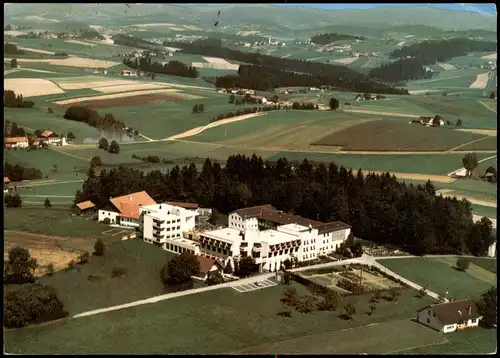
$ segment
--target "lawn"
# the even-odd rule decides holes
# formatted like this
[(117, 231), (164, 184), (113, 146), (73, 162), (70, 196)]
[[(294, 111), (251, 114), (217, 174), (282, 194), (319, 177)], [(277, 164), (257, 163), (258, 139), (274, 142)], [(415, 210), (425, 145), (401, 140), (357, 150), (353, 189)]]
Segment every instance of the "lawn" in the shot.
[(484, 206), (477, 205), (471, 204), (473, 214), (483, 216), (496, 218), (497, 214), (497, 208)]
[(209, 129), (188, 139), (194, 141), (214, 143), (220, 143), (250, 148), (294, 148), (307, 147), (312, 142), (329, 132), (343, 129), (370, 119), (366, 116), (346, 113), (335, 113), (324, 111), (293, 111), (273, 111), (257, 117), (230, 123)]
[(4, 118), (21, 126), (25, 127), (27, 131), (33, 133), (37, 129), (41, 130), (48, 129), (60, 135), (66, 134), (71, 131), (75, 136), (77, 143), (82, 143), (85, 138), (98, 138), (100, 133), (97, 129), (81, 122), (67, 120), (63, 118), (64, 110), (57, 109), (52, 113), (48, 113), (47, 108), (19, 109), (15, 109), (9, 108), (4, 111)]
[[(448, 150), (466, 143), (486, 137), (484, 135), (452, 130), (448, 128), (436, 128), (423, 126), (419, 124), (409, 124), (405, 122), (386, 120), (381, 120), (361, 123), (335, 132), (315, 141), (313, 144), (320, 146), (340, 146), (343, 150), (352, 151), (439, 151)], [(486, 149), (496, 149), (496, 143), (485, 140), (489, 145)]]
[(85, 237), (96, 237), (100, 236), (102, 232), (106, 230), (106, 226), (83, 216), (72, 216), (68, 209), (51, 209), (27, 207), (25, 208), (6, 208), (4, 212), (4, 230), (19, 231), (54, 236)]
[(43, 201), (46, 197), (53, 201), (61, 197), (62, 201), (72, 203), (76, 191), (82, 188), (84, 177), (82, 174), (81, 180), (77, 177), (73, 180), (59, 182), (39, 184), (35, 182), (31, 187), (30, 184), (19, 183), (18, 187), (21, 197), (25, 200), (34, 200)]
[[(163, 266), (175, 255), (153, 245), (146, 243), (140, 239), (118, 241), (107, 245), (105, 255), (101, 257), (92, 256), (89, 263), (84, 265), (78, 265), (76, 270), (68, 271), (61, 271), (50, 277), (41, 277), (38, 282), (56, 288), (60, 298), (71, 315), (93, 310), (127, 303), (159, 295), (166, 293), (160, 278), (160, 272)], [(126, 276), (121, 278), (112, 278), (111, 273), (114, 267), (121, 267), (127, 270)], [(88, 280), (89, 275), (100, 276), (97, 280)], [(79, 299), (74, 299), (77, 292)], [(128, 229), (127, 233), (133, 232)]]
[(497, 270), (497, 262), (496, 258), (481, 258), (477, 257), (475, 258), (471, 258), (471, 261), (476, 265), (496, 274)]
[[(290, 161), (302, 161), (306, 158), (311, 161), (322, 163), (327, 163), (334, 162), (339, 165), (356, 170), (360, 168), (365, 171), (371, 170), (376, 171), (387, 171), (392, 172), (436, 174), (445, 175), (455, 170), (459, 169), (462, 165), (463, 154), (446, 154), (424, 155), (373, 155), (351, 154), (337, 154), (306, 152), (290, 152), (282, 151), (265, 159), (275, 161), (282, 157), (286, 157)], [(482, 158), (492, 155), (487, 153), (477, 153), (477, 158)]]
[(467, 354), (494, 354), (497, 350), (497, 329), (472, 328), (457, 332), (455, 332), (445, 335), (450, 342), (442, 344), (412, 349), (408, 350), (399, 351), (398, 354), (418, 354), (425, 355), (454, 354), (458, 355)]
[(456, 261), (456, 257), (448, 257), (444, 258), (418, 258), (378, 260), (382, 265), (411, 281), (428, 288), (431, 291), (443, 296), (447, 291), (455, 300), (460, 299), (475, 299), (485, 292), (496, 283), (496, 276), (488, 271), (474, 265), (472, 265), (467, 272), (460, 272), (453, 267)]
[[(284, 286), (277, 286), (241, 294), (230, 288), (215, 290), (121, 310), (32, 328), (6, 331), (6, 350), (10, 353), (93, 354), (113, 353), (142, 354), (198, 354), (231, 352), (258, 344), (269, 344), (301, 337), (392, 320), (400, 320), (412, 317), (418, 309), (429, 304), (431, 300), (415, 298), (415, 291), (409, 290), (401, 295), (397, 303), (380, 302), (374, 314), (369, 316), (365, 313), (368, 308), (370, 296), (352, 297), (345, 301), (355, 301), (358, 312), (353, 321), (348, 322), (336, 317), (342, 312), (314, 312), (310, 314), (293, 313), (292, 318), (282, 318), (277, 315)], [(161, 334), (151, 334), (151, 332), (163, 331), (165, 327), (176, 327), (168, 332), (168, 340)], [(300, 294), (305, 294), (306, 290), (303, 286), (293, 283)], [(390, 351), (392, 347), (384, 347)], [(342, 336), (337, 342), (342, 342)], [(333, 335), (332, 340), (338, 339)], [(197, 333), (193, 335), (193, 328)]]

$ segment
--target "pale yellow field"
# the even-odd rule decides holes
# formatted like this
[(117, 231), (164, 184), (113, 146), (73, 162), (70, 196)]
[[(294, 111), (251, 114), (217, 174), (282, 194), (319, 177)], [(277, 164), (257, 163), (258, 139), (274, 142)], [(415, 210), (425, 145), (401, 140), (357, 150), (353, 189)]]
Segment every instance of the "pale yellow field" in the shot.
[[(48, 63), (52, 65), (65, 66), (71, 67), (90, 68), (108, 68), (122, 64), (119, 62), (109, 61), (88, 59), (76, 57), (71, 57), (66, 59), (28, 59), (20, 58), (16, 60), (20, 63), (31, 63), (29, 62), (38, 63)], [(4, 61), (10, 61), (12, 58), (5, 58)]]
[(98, 25), (89, 25), (90, 28), (97, 30), (103, 29), (105, 27)]
[(120, 85), (116, 85), (101, 87), (93, 87), (92, 90), (104, 93), (122, 92), (142, 90), (154, 89), (165, 88), (169, 86), (165, 85), (150, 83), (137, 83), (139, 84)]
[(55, 84), (50, 81), (44, 79), (28, 78), (9, 78), (4, 80), (4, 89), (13, 91), (17, 94), (22, 94), (24, 98), (31, 97), (54, 94), (60, 94), (65, 92)]
[(192, 62), (191, 66), (197, 68), (206, 68), (220, 70), (232, 70), (236, 71), (240, 68), (238, 64), (234, 64), (226, 63), (228, 64), (220, 63), (208, 63), (196, 62)]
[(415, 94), (415, 95), (428, 93), (429, 92), (437, 92), (437, 90), (432, 90), (428, 89), (430, 90), (417, 90), (409, 91), (410, 96), (411, 95)]
[(26, 16), (25, 19), (28, 20), (34, 20), (44, 22), (50, 22), (57, 23), (61, 22), (60, 20), (45, 18), (38, 16)]
[(117, 93), (98, 96), (82, 97), (59, 101), (55, 102), (55, 103), (60, 105), (76, 103), (87, 101), (100, 100), (129, 97), (149, 94), (160, 93), (174, 93), (177, 91), (173, 89), (160, 89), (158, 90), (136, 91), (124, 93)]
[(28, 51), (39, 53), (46, 54), (55, 55), (55, 52), (51, 51), (49, 51), (37, 49), (26, 47), (16, 46), (19, 48), (17, 49)]
[(210, 57), (202, 57), (209, 63), (218, 64), (222, 64), (226, 65), (230, 64), (229, 62), (225, 60), (220, 58)]
[(260, 31), (239, 31), (237, 34), (237, 35), (242, 36), (246, 36), (259, 35), (260, 33)]
[(335, 62), (345, 64), (349, 64), (357, 60), (359, 58), (357, 57), (349, 57), (351, 58), (346, 58), (342, 59), (334, 60)]
[(118, 80), (98, 81), (100, 80), (92, 81), (93, 80), (88, 81), (74, 82), (75, 83), (59, 81), (56, 79), (53, 81), (58, 84), (62, 88), (65, 90), (83, 89), (92, 88), (101, 88), (111, 86), (115, 87), (117, 86), (121, 86), (134, 85), (138, 83), (136, 81), (126, 80)]
[(481, 56), (481, 59), (494, 60), (498, 59), (497, 58), (497, 53), (493, 53), (493, 54), (483, 56), (482, 58)]
[(474, 83), (470, 85), (470, 88), (481, 89), (482, 89), (486, 88), (487, 82), (488, 84), (489, 75), (488, 73), (484, 73), (482, 74), (478, 74)]
[(68, 43), (79, 44), (89, 46), (94, 46), (97, 44), (76, 40), (67, 40), (64, 42)]
[(7, 31), (4, 31), (4, 36), (16, 36), (25, 35), (26, 33), (26, 32), (11, 30)]
[(194, 31), (198, 31), (202, 30), (199, 27), (187, 25), (181, 25), (170, 23), (149, 23), (147, 24), (137, 24), (132, 26), (137, 27), (143, 28), (154, 27), (167, 27), (173, 30), (180, 31), (190, 30)]

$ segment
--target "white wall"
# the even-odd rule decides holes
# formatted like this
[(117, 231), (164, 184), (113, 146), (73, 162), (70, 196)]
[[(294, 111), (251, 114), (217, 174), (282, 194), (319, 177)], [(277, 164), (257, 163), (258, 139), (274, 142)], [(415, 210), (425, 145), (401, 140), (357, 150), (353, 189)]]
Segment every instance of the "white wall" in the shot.
[(101, 210), (99, 210), (98, 213), (98, 221), (101, 222), (106, 218), (108, 218), (110, 219), (112, 224), (116, 224), (117, 222), (117, 218), (119, 214), (119, 213), (111, 211)]
[(165, 239), (162, 248), (166, 251), (179, 254), (186, 251), (190, 252), (195, 255), (201, 255), (200, 249), (194, 242), (189, 240), (183, 239), (184, 240), (178, 239)]
[(424, 309), (419, 312), (418, 311), (417, 318), (418, 322), (419, 322), (438, 331), (444, 331), (444, 326), (435, 315), (433, 310), (430, 308), (426, 309)]

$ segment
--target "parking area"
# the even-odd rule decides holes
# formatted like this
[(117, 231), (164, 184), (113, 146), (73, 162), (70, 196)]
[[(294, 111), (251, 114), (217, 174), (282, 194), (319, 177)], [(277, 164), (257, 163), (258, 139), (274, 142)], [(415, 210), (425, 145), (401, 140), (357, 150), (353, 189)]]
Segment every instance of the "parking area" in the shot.
[(260, 289), (271, 287), (278, 285), (278, 283), (277, 282), (266, 279), (267, 280), (260, 281), (258, 282), (245, 284), (234, 286), (232, 288), (241, 293), (243, 293)]
[(127, 235), (132, 233), (132, 231), (128, 229), (117, 228), (113, 228), (102, 232), (103, 235), (115, 236), (122, 235)]

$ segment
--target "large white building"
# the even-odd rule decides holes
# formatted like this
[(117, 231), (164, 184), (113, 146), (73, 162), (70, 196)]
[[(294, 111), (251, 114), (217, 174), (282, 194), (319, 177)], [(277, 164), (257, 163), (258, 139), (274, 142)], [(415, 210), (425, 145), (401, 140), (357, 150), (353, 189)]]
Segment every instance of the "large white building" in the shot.
[(221, 259), (226, 265), (228, 261), (234, 266), (233, 260), (248, 256), (252, 256), (259, 265), (261, 270), (274, 271), (279, 270), (286, 259), (294, 257), (301, 261), (311, 260), (323, 255), (333, 252), (346, 240), (350, 232), (350, 226), (339, 221), (324, 223), (285, 213), (269, 205), (253, 207), (237, 210), (229, 215), (228, 222), (229, 227), (212, 231), (200, 233), (200, 249), (203, 256)]

